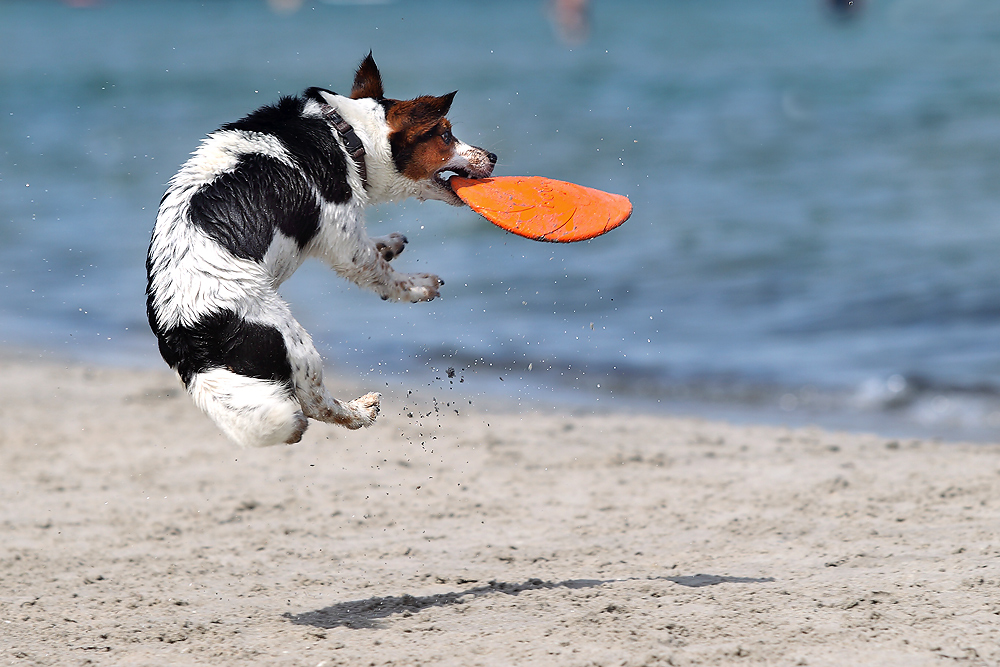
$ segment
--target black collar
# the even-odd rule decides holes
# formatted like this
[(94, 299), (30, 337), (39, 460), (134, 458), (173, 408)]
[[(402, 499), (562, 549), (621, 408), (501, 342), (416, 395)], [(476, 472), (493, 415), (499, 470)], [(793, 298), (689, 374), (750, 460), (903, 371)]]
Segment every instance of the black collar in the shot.
[(365, 150), (363, 144), (351, 125), (329, 104), (322, 104), (321, 109), (323, 116), (340, 135), (349, 154), (357, 166), (360, 177), (364, 188), (367, 189), (367, 171), (365, 159)]

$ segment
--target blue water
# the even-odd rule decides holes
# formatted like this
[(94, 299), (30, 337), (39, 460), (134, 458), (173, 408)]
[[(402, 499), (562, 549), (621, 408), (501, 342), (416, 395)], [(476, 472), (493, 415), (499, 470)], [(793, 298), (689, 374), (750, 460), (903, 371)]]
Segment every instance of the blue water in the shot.
[(569, 245), (540, 244), (506, 234), (470, 212), (434, 202), (385, 206), (369, 212), (372, 233), (405, 232), (411, 244), (398, 262), (405, 270), (436, 272), (446, 280), (443, 298), (428, 304), (392, 305), (347, 284), (319, 264), (305, 266), (282, 290), (336, 372), (366, 382), (433, 383), (450, 366), (471, 391), (596, 407), (657, 409), (735, 418), (810, 422), (893, 433), (1000, 439), (1000, 4), (993, 0), (882, 0), (848, 21), (807, 0), (594, 1), (589, 38), (573, 45), (560, 41), (540, 2), (305, 3), (297, 12), (277, 13), (264, 2), (104, 2), (82, 9), (55, 2), (0, 0), (0, 344), (92, 361), (145, 365), (160, 364), (144, 316), (144, 255), (157, 204), (167, 181), (206, 133), (262, 104), (312, 85), (347, 91), (355, 64), (372, 48), (392, 98), (459, 91), (451, 116), (459, 138), (498, 153), (497, 174), (549, 176), (628, 195), (636, 208), (631, 221), (599, 240)]

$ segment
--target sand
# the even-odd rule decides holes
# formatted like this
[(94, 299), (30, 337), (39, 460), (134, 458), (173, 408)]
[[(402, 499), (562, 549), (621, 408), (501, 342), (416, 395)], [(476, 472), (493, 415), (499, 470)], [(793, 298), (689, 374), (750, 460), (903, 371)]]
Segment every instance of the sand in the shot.
[(191, 404), (169, 372), (92, 368), (20, 357), (0, 362), (0, 665), (884, 665), (1000, 665), (1000, 447), (906, 440), (806, 429), (740, 426), (664, 416), (513, 410), (470, 403), (457, 380), (415, 393), (387, 392), (378, 424), (360, 433), (315, 424), (299, 445), (248, 451), (237, 449)]

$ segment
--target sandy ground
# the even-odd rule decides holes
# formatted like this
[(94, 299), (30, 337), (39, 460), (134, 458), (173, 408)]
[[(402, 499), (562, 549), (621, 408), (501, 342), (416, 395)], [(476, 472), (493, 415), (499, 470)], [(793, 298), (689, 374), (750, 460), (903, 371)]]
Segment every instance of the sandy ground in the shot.
[(744, 426), (651, 416), (496, 412), (469, 403), (453, 381), (414, 394), (387, 393), (379, 424), (361, 433), (314, 425), (300, 445), (243, 452), (231, 444), (191, 405), (169, 373), (92, 369), (19, 359), (0, 362), (0, 664), (29, 665), (890, 665), (1000, 665), (1000, 446), (944, 444), (819, 431)]

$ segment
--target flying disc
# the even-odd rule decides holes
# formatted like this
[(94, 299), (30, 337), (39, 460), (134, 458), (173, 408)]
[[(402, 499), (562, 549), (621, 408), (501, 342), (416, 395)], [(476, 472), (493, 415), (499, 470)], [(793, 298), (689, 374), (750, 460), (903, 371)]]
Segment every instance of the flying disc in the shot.
[(633, 211), (629, 198), (587, 187), (543, 177), (496, 177), (477, 179), (452, 176), (449, 182), (456, 195), (478, 213), (494, 224), (510, 232), (533, 240), (555, 242), (572, 242), (590, 239), (610, 231), (627, 220)]

